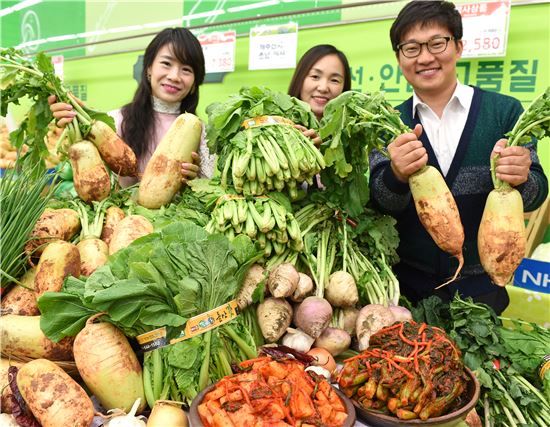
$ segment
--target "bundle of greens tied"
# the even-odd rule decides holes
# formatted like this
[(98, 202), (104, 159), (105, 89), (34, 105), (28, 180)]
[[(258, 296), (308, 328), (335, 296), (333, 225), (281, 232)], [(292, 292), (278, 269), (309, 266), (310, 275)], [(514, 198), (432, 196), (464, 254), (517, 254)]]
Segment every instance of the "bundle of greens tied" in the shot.
[(359, 215), (370, 199), (369, 194), (368, 174), (369, 168), (369, 154), (374, 148), (385, 154), (385, 146), (397, 136), (410, 131), (402, 122), (397, 111), (393, 108), (385, 98), (383, 92), (375, 92), (367, 94), (353, 91), (348, 91), (331, 100), (327, 105), (325, 109), (319, 132), (323, 142), (320, 148), (324, 156), (326, 167), (321, 173), (321, 180), (326, 190), (325, 194), (329, 201), (339, 206), (352, 216)]
[[(165, 226), (161, 230), (143, 237), (111, 257), (108, 264), (98, 269), (85, 281), (72, 277), (67, 279), (61, 292), (44, 294), (38, 302), (42, 314), (40, 327), (51, 340), (58, 341), (66, 336), (74, 336), (81, 330), (89, 317), (100, 312), (105, 313), (102, 319), (115, 325), (129, 338), (166, 326), (168, 339), (180, 337), (182, 329), (190, 318), (221, 306), (234, 299), (239, 290), (243, 276), (251, 264), (257, 260), (259, 255), (249, 238), (243, 234), (230, 241), (221, 234), (211, 234), (189, 221), (181, 221)], [(232, 373), (231, 364), (256, 357), (259, 333), (254, 314), (245, 311), (228, 322), (203, 333), (164, 347), (144, 353), (144, 385), (146, 398), (151, 406), (157, 399), (167, 399), (189, 403), (206, 386)]]
[(313, 178), (324, 166), (324, 159), (309, 138), (304, 136), (294, 125), (299, 125), (309, 128), (317, 128), (317, 122), (308, 105), (293, 97), (261, 87), (245, 87), (224, 102), (211, 104), (207, 109), (209, 124), (207, 130), (208, 142), (211, 152), (218, 154), (218, 167), (222, 171), (221, 182), (223, 187), (232, 186), (238, 194), (258, 196), (270, 191), (279, 191), (287, 193), (292, 200), (298, 198), (300, 185), (304, 182), (313, 183)]

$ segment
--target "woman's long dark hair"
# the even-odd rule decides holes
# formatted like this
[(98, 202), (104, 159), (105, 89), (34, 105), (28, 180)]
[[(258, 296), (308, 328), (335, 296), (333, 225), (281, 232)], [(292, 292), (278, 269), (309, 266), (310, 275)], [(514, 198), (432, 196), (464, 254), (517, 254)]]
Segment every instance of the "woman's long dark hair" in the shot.
[(290, 83), (288, 91), (289, 95), (300, 99), (300, 95), (304, 81), (314, 64), (324, 57), (332, 54), (337, 56), (340, 60), (344, 68), (344, 79), (343, 92), (347, 91), (351, 89), (351, 76), (349, 64), (345, 54), (332, 45), (324, 44), (322, 45), (317, 45), (309, 49), (301, 58), (298, 63)]
[(167, 28), (158, 33), (145, 50), (143, 62), (143, 69), (141, 75), (141, 80), (133, 98), (132, 102), (122, 107), (122, 118), (121, 135), (123, 139), (134, 151), (138, 159), (147, 152), (149, 143), (154, 133), (154, 120), (151, 85), (147, 77), (147, 73), (160, 49), (166, 45), (170, 45), (173, 55), (182, 63), (188, 65), (193, 69), (195, 78), (193, 87), (188, 95), (181, 101), (180, 113), (188, 112), (194, 114), (199, 101), (199, 92), (198, 87), (204, 82), (205, 70), (204, 57), (200, 44), (194, 35), (188, 30), (184, 28)]

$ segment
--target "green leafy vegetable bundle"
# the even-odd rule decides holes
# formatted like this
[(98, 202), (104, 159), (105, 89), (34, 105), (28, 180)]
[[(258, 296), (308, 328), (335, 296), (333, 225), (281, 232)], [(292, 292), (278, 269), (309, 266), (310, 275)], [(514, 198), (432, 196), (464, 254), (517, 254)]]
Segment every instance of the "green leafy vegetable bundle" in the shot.
[[(112, 257), (109, 264), (98, 269), (85, 282), (72, 277), (68, 278), (61, 293), (46, 293), (38, 302), (42, 313), (41, 326), (45, 334), (54, 341), (78, 334), (89, 316), (99, 312), (107, 313), (102, 319), (112, 323), (130, 338), (166, 325), (169, 338), (176, 338), (188, 319), (220, 306), (233, 299), (238, 293), (242, 278), (251, 263), (259, 258), (249, 237), (239, 236), (231, 242), (221, 234), (209, 234), (201, 227), (186, 221), (171, 224), (154, 233), (137, 240), (125, 249), (118, 252)], [(146, 353), (144, 364), (144, 381), (147, 399), (151, 405), (158, 398), (190, 402), (200, 390), (224, 376), (231, 374), (231, 363), (255, 357), (256, 349), (253, 316), (245, 314), (201, 335)]]
[(232, 96), (225, 102), (211, 104), (207, 109), (209, 120), (207, 131), (209, 149), (219, 155), (218, 166), (222, 173), (222, 187), (232, 184), (238, 194), (251, 195), (261, 195), (274, 190), (280, 191), (287, 190), (292, 200), (298, 197), (297, 187), (304, 181), (312, 182), (312, 178), (324, 167), (324, 160), (309, 138), (305, 137), (293, 124), (301, 125), (307, 128), (317, 128), (317, 122), (308, 105), (288, 95), (259, 87), (243, 87), (237, 95)]
[(19, 104), (21, 98), (28, 97), (33, 101), (29, 112), (16, 131), (10, 135), (11, 142), (17, 148), (21, 148), (25, 144), (29, 146), (29, 151), (28, 155), (34, 163), (46, 157), (49, 153), (44, 140), (47, 134), (49, 124), (53, 118), (47, 99), (52, 94), (56, 95), (58, 101), (72, 104), (77, 114), (75, 124), (68, 125), (60, 141), (69, 136), (73, 140), (87, 136), (90, 132), (94, 120), (99, 120), (106, 123), (114, 130), (114, 120), (105, 113), (95, 111), (81, 106), (63, 85), (61, 81), (55, 74), (51, 58), (42, 53), (38, 53), (34, 59), (24, 57), (21, 51), (10, 48), (0, 50), (0, 115), (6, 116), (9, 103)]
[(320, 135), (324, 142), (321, 146), (321, 151), (324, 156), (326, 167), (321, 174), (321, 180), (326, 188), (329, 200), (344, 209), (352, 216), (360, 215), (369, 199), (368, 173), (369, 167), (368, 155), (371, 150), (376, 149), (383, 153), (388, 141), (409, 130), (402, 122), (397, 111), (385, 100), (383, 92), (375, 92), (368, 94), (352, 91), (343, 93), (329, 102), (326, 106), (320, 129)]
[(436, 295), (422, 301), (413, 312), (413, 316), (416, 321), (425, 321), (430, 324), (444, 328), (462, 351), (465, 364), (474, 371), (482, 387), (480, 402), (485, 420), (485, 426), (550, 426), (550, 402), (548, 376), (543, 380), (546, 397), (532, 384), (539, 384), (533, 367), (542, 362), (542, 356), (549, 351), (549, 332), (533, 324), (530, 331), (523, 328), (507, 329), (491, 308), (483, 304), (474, 304), (471, 299), (463, 300), (456, 296), (450, 304), (443, 303)]

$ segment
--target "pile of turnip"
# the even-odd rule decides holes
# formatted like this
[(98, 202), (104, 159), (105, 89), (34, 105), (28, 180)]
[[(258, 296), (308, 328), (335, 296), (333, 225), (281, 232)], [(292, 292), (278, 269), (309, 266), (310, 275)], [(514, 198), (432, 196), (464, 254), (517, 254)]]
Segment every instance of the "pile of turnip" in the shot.
[(402, 307), (370, 304), (359, 309), (357, 288), (353, 276), (343, 271), (336, 271), (330, 275), (323, 294), (317, 295), (318, 290), (309, 276), (296, 270), (295, 266), (289, 263), (282, 263), (267, 272), (263, 267), (256, 265), (251, 268), (242, 287), (239, 300), (242, 307), (253, 304), (253, 295), (264, 297), (257, 307), (258, 320), (263, 335), (267, 342), (272, 343), (278, 342), (299, 351), (308, 352), (313, 349), (318, 353), (320, 348), (326, 350), (332, 358), (346, 351), (357, 336), (357, 348), (361, 350), (367, 347), (370, 336), (378, 330), (395, 322), (411, 319), (410, 313)]

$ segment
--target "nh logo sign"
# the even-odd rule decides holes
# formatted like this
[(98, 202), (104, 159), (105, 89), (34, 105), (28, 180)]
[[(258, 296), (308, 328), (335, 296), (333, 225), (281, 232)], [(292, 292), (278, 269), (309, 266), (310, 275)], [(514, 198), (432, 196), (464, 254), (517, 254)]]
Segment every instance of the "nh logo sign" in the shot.
[(517, 286), (536, 291), (546, 293), (550, 293), (550, 263), (528, 259), (523, 259), (523, 261), (515, 272), (514, 283)]

